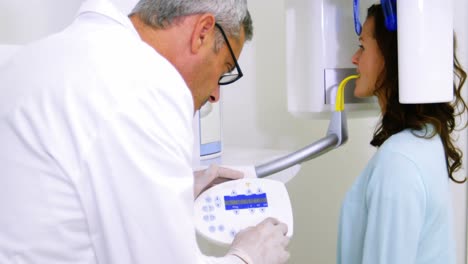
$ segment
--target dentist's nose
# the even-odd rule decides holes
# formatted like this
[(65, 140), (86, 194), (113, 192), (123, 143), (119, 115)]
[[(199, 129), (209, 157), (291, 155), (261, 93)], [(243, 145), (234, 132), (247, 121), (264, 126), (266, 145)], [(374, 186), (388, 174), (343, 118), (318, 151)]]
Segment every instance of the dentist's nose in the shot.
[(209, 102), (214, 103), (218, 102), (220, 98), (220, 86), (218, 85), (216, 89), (211, 93), (209, 98)]

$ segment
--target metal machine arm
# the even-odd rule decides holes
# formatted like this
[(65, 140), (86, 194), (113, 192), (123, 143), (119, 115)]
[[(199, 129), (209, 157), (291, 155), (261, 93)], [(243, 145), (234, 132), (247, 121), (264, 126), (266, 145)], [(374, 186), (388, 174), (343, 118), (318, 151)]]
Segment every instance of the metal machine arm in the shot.
[(266, 177), (275, 173), (286, 169), (319, 156), (329, 151), (342, 145), (347, 141), (348, 137), (347, 125), (345, 111), (334, 111), (328, 127), (327, 135), (323, 138), (303, 148), (284, 156), (259, 165), (255, 166), (257, 177), (261, 178)]

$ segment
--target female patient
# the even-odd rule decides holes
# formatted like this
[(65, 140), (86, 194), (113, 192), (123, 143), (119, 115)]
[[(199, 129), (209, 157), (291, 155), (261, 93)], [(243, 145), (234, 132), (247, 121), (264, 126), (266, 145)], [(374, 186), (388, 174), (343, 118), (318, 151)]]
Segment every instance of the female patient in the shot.
[(460, 168), (462, 155), (451, 136), (456, 126), (457, 115), (462, 113), (468, 108), (461, 96), (460, 90), (466, 78), (466, 74), (461, 68), (455, 56), (454, 61), (455, 82), (454, 86), (455, 98), (453, 103), (414, 104), (408, 105), (400, 104), (398, 100), (398, 79), (397, 32), (388, 30), (385, 26), (383, 13), (381, 5), (374, 5), (368, 9), (368, 15), (360, 37), (360, 47), (352, 59), (360, 75), (356, 82), (355, 95), (359, 97), (376, 96), (380, 105), (382, 118), (371, 140), (372, 145), (378, 147), (377, 152), (347, 194), (342, 206), (337, 257), (337, 263), (356, 264), (368, 263), (373, 264), (381, 263), (402, 264), (413, 263), (448, 264), (455, 263), (455, 246), (453, 237), (451, 199), (449, 188), (449, 181), (462, 183), (467, 179), (457, 180), (453, 173)]

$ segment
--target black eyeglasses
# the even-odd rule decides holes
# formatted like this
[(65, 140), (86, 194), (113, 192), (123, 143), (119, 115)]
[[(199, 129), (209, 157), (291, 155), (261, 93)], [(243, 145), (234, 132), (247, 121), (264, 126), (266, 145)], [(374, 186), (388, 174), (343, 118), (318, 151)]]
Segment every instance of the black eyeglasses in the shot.
[(221, 76), (218, 82), (219, 85), (225, 85), (230, 84), (240, 79), (243, 75), (243, 74), (238, 63), (233, 51), (224, 31), (220, 25), (216, 23), (215, 24), (215, 25), (220, 31), (224, 39), (232, 57), (233, 61), (234, 61), (237, 72), (232, 71), (224, 74)]

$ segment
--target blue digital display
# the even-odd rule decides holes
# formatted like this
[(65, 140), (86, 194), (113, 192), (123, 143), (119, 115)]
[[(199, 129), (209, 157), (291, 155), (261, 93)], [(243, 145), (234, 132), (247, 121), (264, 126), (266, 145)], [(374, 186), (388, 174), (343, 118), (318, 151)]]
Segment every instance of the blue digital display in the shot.
[(261, 193), (263, 194), (240, 195), (232, 196), (224, 196), (225, 209), (228, 210), (235, 210), (242, 209), (259, 208), (268, 207), (268, 203), (266, 193)]

